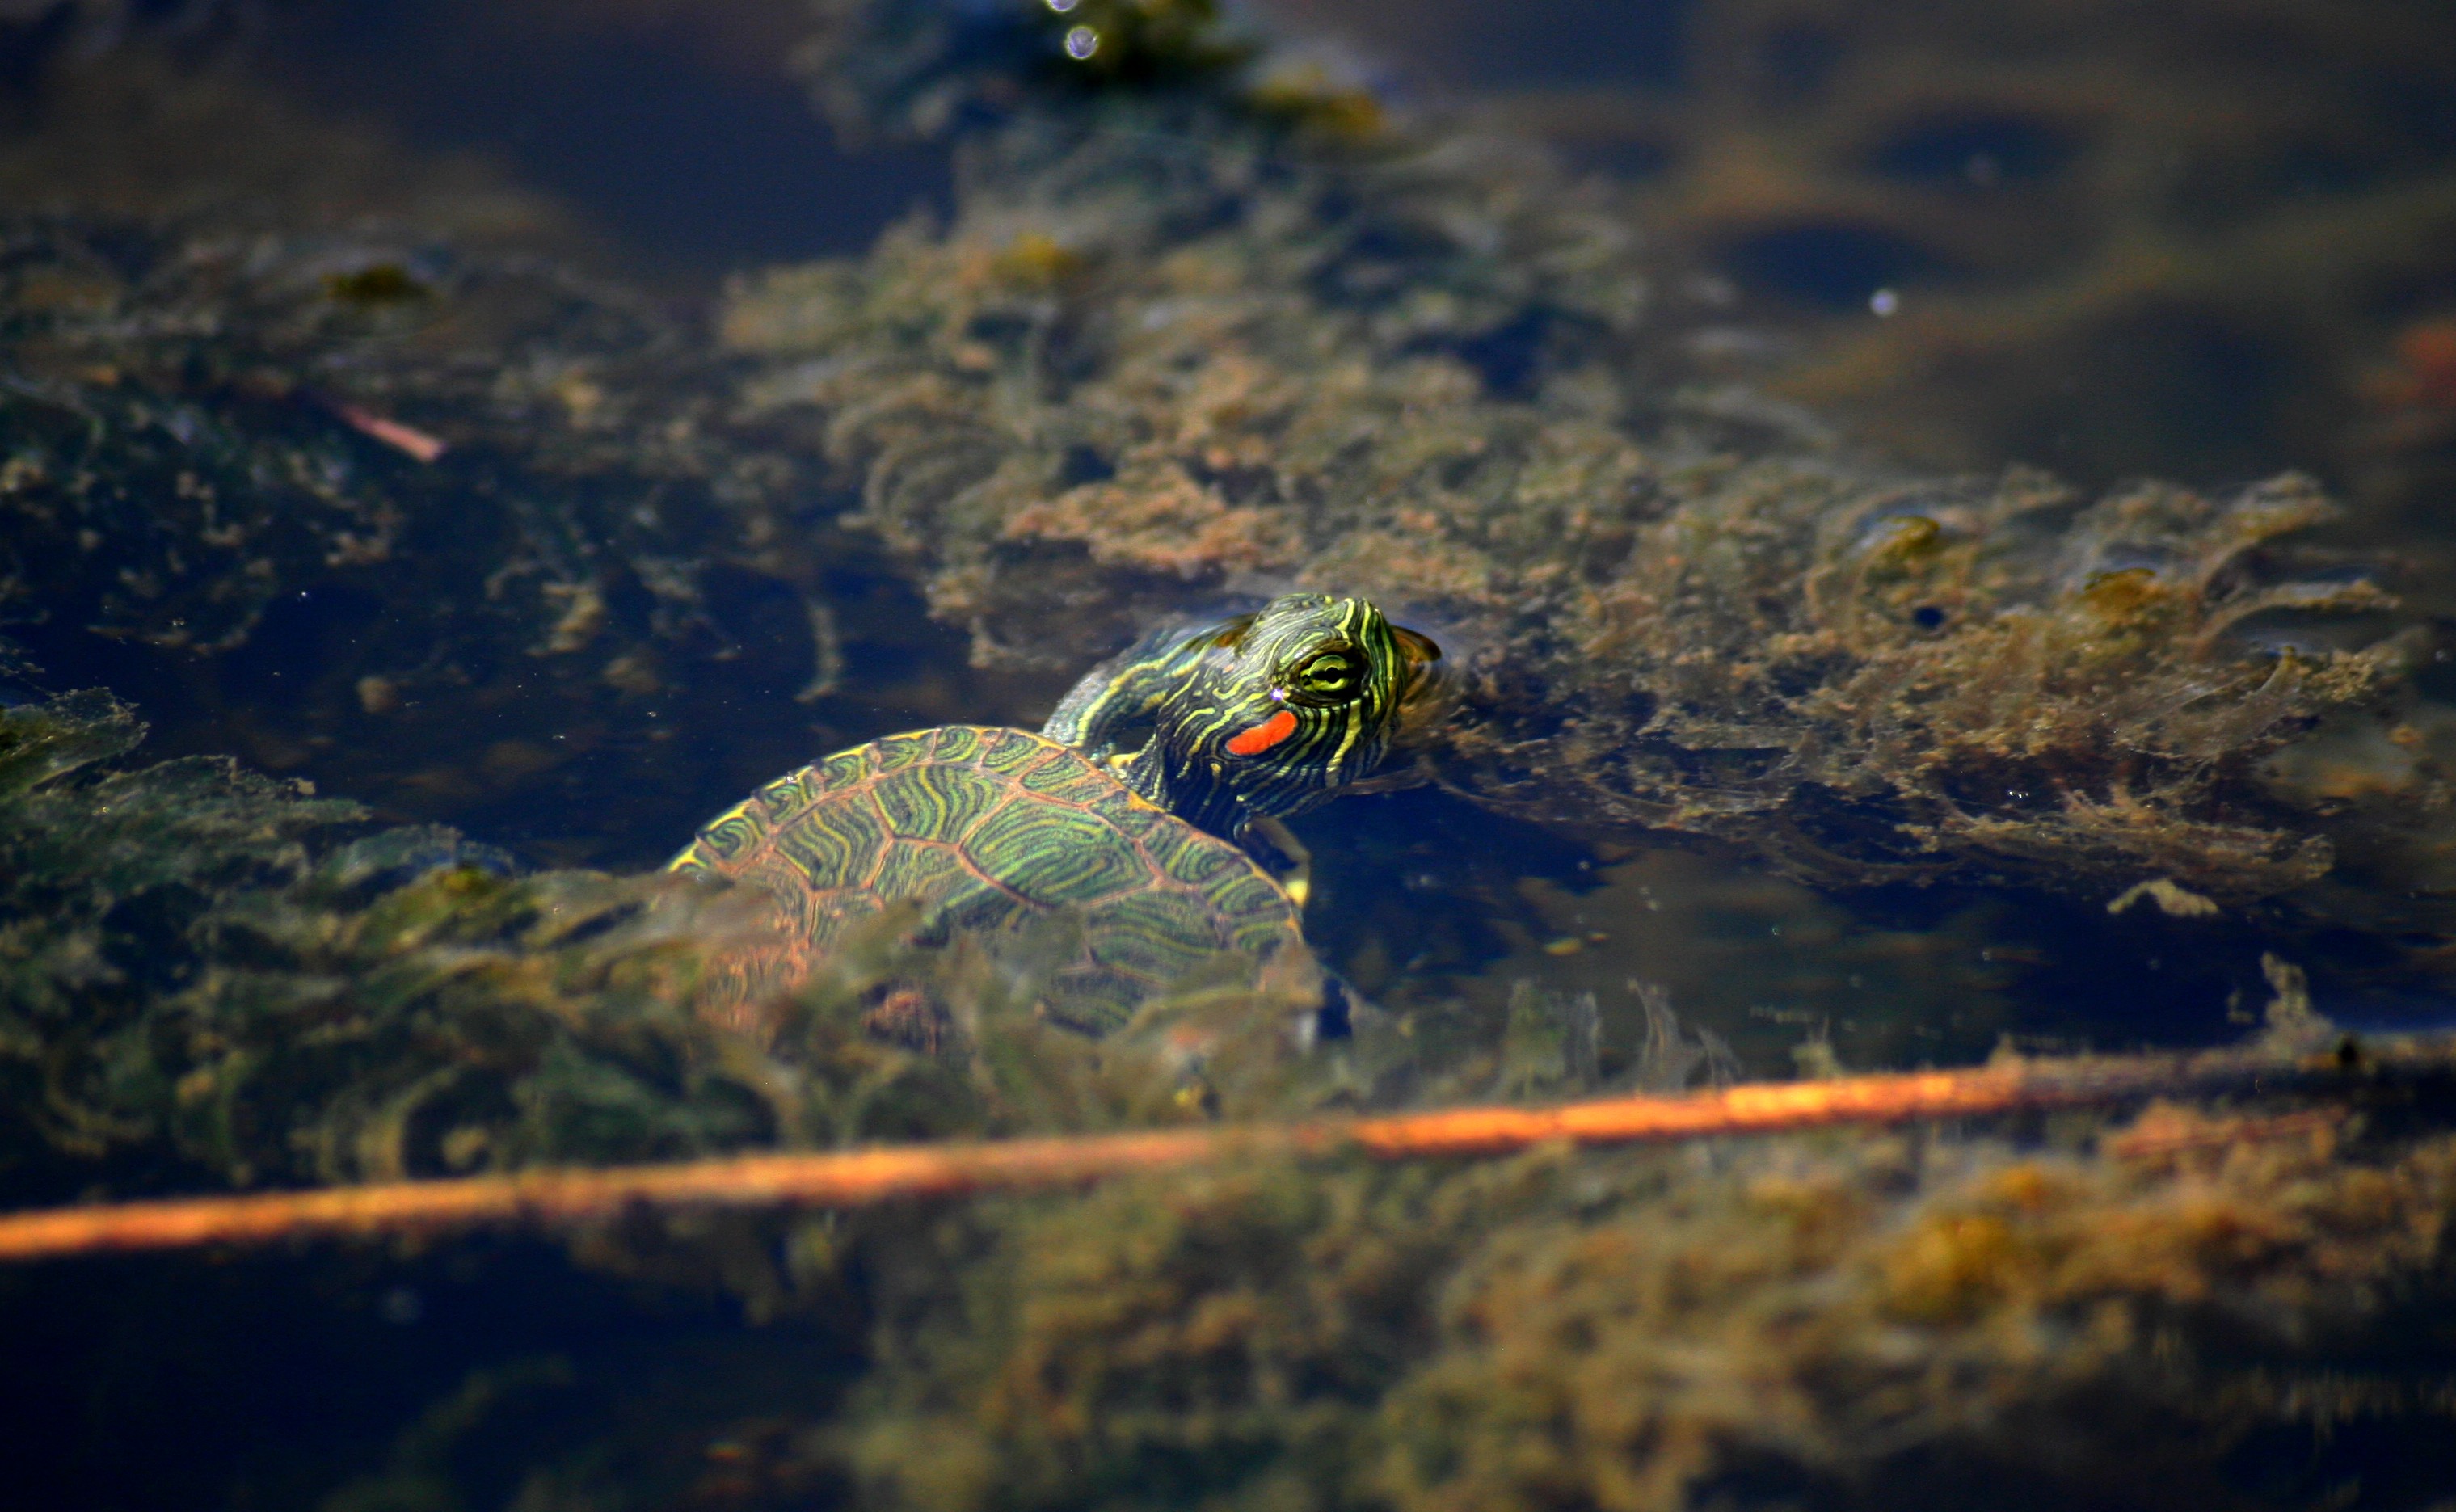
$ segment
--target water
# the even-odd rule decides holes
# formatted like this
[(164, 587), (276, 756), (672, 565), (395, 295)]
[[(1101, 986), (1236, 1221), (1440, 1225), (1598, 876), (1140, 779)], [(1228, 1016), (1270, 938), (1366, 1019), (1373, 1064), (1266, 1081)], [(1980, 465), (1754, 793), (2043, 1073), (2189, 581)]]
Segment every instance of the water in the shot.
[[(2364, 1032), (2446, 1024), (2447, 850), (2427, 790), (2446, 750), (2446, 361), (2456, 29), (2417, 6), (2339, 29), (2323, 10), (1934, 21), (1745, 5), (1414, 5), (1281, 0), (1266, 14), (1406, 111), (1541, 137), (1603, 180), (1653, 259), (1644, 381), (1629, 377), (1574, 269), (1543, 317), (1467, 344), (1446, 324), (1515, 268), (1410, 290), (1429, 255), (1396, 238), (1341, 253), (1338, 303), (1424, 322), (1421, 345), (1557, 422), (1640, 425), (1594, 374), (1642, 395), (1646, 416), (1884, 480), (2040, 463), (2095, 491), (2147, 474), (2221, 493), (2287, 468), (2315, 474), (2346, 510), (2310, 547), (2245, 553), (2244, 577), (2388, 583), (2407, 601), (2360, 623), (2406, 631), (2418, 695), (2337, 721), (2271, 789), (2338, 838), (2328, 879), (2198, 916), (2139, 904), (2062, 858), (1853, 887), (1732, 825), (1649, 832), (1554, 798), (1504, 805), (1489, 768), (1336, 803), (1298, 823), (1319, 867), (1305, 934), (1359, 996), (1358, 1085), (1329, 1101), (1567, 1094), (1643, 1079), (1664, 993), (1715, 1075), (1970, 1065), (1993, 1053), (2228, 1045), (2256, 1031), (2290, 961), (2323, 1014)], [(901, 373), (885, 360), (848, 386), (829, 352), (886, 353), (895, 310), (761, 292), (760, 269), (864, 255), (892, 224), (965, 224), (947, 143), (837, 140), (783, 63), (808, 27), (794, 5), (399, 5), (0, 8), (10, 112), (0, 179), (74, 226), (21, 235), (13, 321), (92, 308), (215, 309), (217, 323), (134, 319), (57, 341), (10, 340), (18, 434), (164, 448), (120, 519), (210, 493), (420, 502), (388, 557), (268, 528), (203, 569), (180, 525), (109, 537), (110, 562), (64, 532), (5, 603), (21, 692), (108, 686), (152, 725), (144, 757), (218, 756), (369, 806), (368, 825), (448, 825), (501, 854), (501, 869), (646, 869), (757, 783), (835, 748), (940, 722), (1036, 725), (1080, 668), (1140, 623), (1282, 588), (1309, 559), (1263, 539), (1223, 573), (1164, 556), (1212, 516), (1165, 514), (1117, 566), (1040, 516), (969, 557), (931, 446), (733, 405), (737, 383), (865, 399)], [(1393, 1219), (1392, 1253), (1466, 1254), (1375, 1291), (1316, 1194), (1184, 1202), (1261, 1257), (1216, 1289), (1050, 1236), (1145, 1233), (1132, 1205), (918, 1213), (773, 1232), (729, 1221), (235, 1258), (113, 1260), (0, 1276), (29, 1483), (97, 1505), (798, 1505), (931, 1499), (934, 1461), (972, 1504), (1168, 1504), (1270, 1492), (1268, 1463), (1338, 1502), (1421, 1505), (1272, 1419), (1287, 1393), (1385, 1415), (1344, 1445), (1416, 1421), (1438, 1373), (1321, 1386), (1271, 1319), (1316, 1270), (1354, 1317), (1401, 1318), (1352, 1353), (1415, 1362), (1465, 1314), (1407, 1313), (1490, 1285), (1545, 1235), (1696, 1180), (1832, 1182), (1907, 1208), (1950, 1175), (1849, 1145), (1756, 1176), (1744, 1154), (1614, 1167), (1541, 1199), (1493, 1191), (1490, 1230)], [(2336, 1482), (2365, 1507), (2445, 1496), (2422, 1443), (2448, 1332), (2443, 1257), (2383, 1280), (2419, 1298), (2341, 1345), (2198, 1340), (2202, 1376), (2161, 1400), (2186, 1461), (2227, 1394), (2342, 1386), (2337, 1408), (2286, 1406), (2178, 1475), (2181, 1497), (2298, 1504)], [(1085, 271), (976, 210), (1004, 242), (919, 271), (911, 307), (966, 316), (912, 339), (953, 375), (993, 375), (1020, 331), (1069, 383), (1100, 380), (1100, 307), (1065, 305)], [(88, 1127), (44, 1112), (39, 1056), (18, 1059), (9, 1157), (28, 1193), (205, 1190), (232, 1179), (187, 1132)], [(1029, 1381), (997, 1344), (1030, 1333), (1052, 1379), (1111, 1368), (1072, 1264), (1168, 1329), (1230, 1295), (1261, 1322), (1218, 1325), (1265, 1387), (1172, 1334), (1148, 1400)], [(1137, 488), (1138, 416), (1035, 395), (1062, 468), (1026, 489)], [(1656, 1497), (1846, 1500), (1815, 1453), (1777, 1439)], [(1962, 1470), (2008, 1451), (1910, 1411), (1889, 1491), (1957, 1504)], [(1275, 401), (1261, 378), (1183, 446), (1214, 498), (1271, 487), (1236, 418)], [(1581, 613), (1567, 589), (1452, 643), (1488, 673), (1563, 664), (1531, 623)], [(1146, 1459), (1050, 1427), (1085, 1399), (1194, 1429)], [(196, 624), (263, 587), (239, 644), (181, 644), (161, 584), (194, 570)], [(1528, 1080), (1514, 1024), (1586, 1024), (1594, 1066)], [(440, 472), (339, 415), (371, 393), (450, 443)], [(1401, 526), (1360, 567), (1438, 590), (1440, 528)], [(235, 1147), (321, 1152), (327, 1125), (252, 1101)], [(408, 295), (332, 297), (294, 322), (272, 293), (393, 269)], [(438, 1094), (406, 1147), (505, 1116), (476, 1090)], [(1913, 483), (1866, 538), (1869, 554), (1955, 516)], [(653, 1099), (704, 1085), (645, 1040), (617, 1056)], [(1697, 790), (1743, 792), (1772, 742), (1741, 731)], [(1116, 155), (1154, 181), (1215, 145), (1192, 133)], [(961, 460), (971, 410), (928, 399), (917, 435)], [(2244, 633), (2323, 652), (2316, 618), (2289, 603)], [(1173, 311), (1262, 275), (1193, 260)], [(356, 1150), (252, 1175), (382, 1174), (364, 1134)], [(2091, 1505), (2129, 1503), (2076, 1449), (2064, 1486)], [(1302, 142), (1253, 154), (1253, 183), (1301, 179)], [(1095, 1127), (1116, 1112), (1015, 1113), (1000, 1128)], [(228, 878), (135, 904), (180, 923)], [(434, 1076), (492, 1087), (475, 1041)], [(1471, 511), (1475, 453), (1438, 474)], [(2087, 562), (2097, 585), (2171, 559)], [(2057, 1160), (2082, 1136), (2021, 1129)], [(2091, 1453), (2118, 1440), (2075, 1408)], [(1923, 598), (1919, 633), (1959, 627)]]

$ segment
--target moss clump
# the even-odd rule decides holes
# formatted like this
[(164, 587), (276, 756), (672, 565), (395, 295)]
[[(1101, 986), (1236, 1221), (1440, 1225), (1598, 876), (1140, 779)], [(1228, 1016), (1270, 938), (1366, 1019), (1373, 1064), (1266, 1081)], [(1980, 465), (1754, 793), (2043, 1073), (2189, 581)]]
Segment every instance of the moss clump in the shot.
[(1440, 130), (1393, 131), (1365, 143), (1295, 137), (1270, 113), (1208, 94), (1109, 96), (1067, 113), (1028, 112), (968, 147), (952, 220), (891, 233), (867, 259), (768, 273), (736, 289), (724, 334), (753, 364), (743, 413), (824, 458), (868, 525), (928, 575), (933, 608), (971, 628), (978, 659), (1075, 665), (1187, 602), (1291, 582), (1371, 594), (1443, 633), (1462, 653), (1471, 691), (1441, 776), (1482, 801), (1576, 827), (1692, 830), (1736, 839), (1826, 881), (2005, 874), (2114, 890), (2153, 874), (2235, 900), (2290, 889), (2328, 868), (2319, 807), (2263, 782), (2258, 762), (2333, 713), (2381, 705), (2403, 675), (2405, 649), (2379, 642), (2382, 593), (2299, 571), (2287, 541), (2330, 513), (2310, 483), (2288, 478), (2219, 500), (2166, 486), (2129, 487), (2094, 501), (2026, 470), (1990, 480), (1920, 480), (1852, 464), (1805, 445), (1796, 418), (1743, 395), (1674, 386), (1688, 368), (1622, 207), (1520, 153)]
[[(456, 618), (493, 616), (506, 641), (566, 654), (654, 638), (619, 602), (639, 591), (686, 616), (695, 576), (686, 562), (663, 589), (606, 576), (653, 550), (712, 549), (740, 526), (706, 497), (743, 460), (713, 445), (695, 423), (686, 339), (645, 301), (531, 261), (478, 258), (372, 237), (254, 235), (22, 216), (0, 230), (0, 360), (8, 373), (9, 599), (147, 645), (217, 652), (245, 644), (272, 603), (303, 591), (376, 593), (368, 578), (415, 572)], [(417, 624), (439, 648), (450, 646), (456, 624)], [(388, 668), (411, 690), (414, 664)], [(441, 577), (478, 577), (450, 595)]]
[(1811, 1495), (2016, 1473), (2054, 1497), (2128, 1498), (2152, 1485), (2194, 1499), (2221, 1495), (2248, 1440), (2293, 1428), (2317, 1404), (2288, 1385), (2343, 1372), (2386, 1387), (2413, 1367), (2384, 1359), (2407, 1306), (2442, 1286), (2456, 1154), (2443, 1137), (2353, 1154), (2322, 1132), (2241, 1140), (2255, 1126), (2161, 1114), (2083, 1160), (1986, 1150), (1865, 1148), (1839, 1167), (1771, 1154), (1636, 1205), (1525, 1225), (1486, 1245), (1450, 1282), (1441, 1304), (1443, 1341), (1427, 1366), (1392, 1396), (1375, 1428), (1386, 1451), (1369, 1479), (1392, 1505), (1688, 1504), (1719, 1486), (1767, 1481)]
[[(873, 1371), (829, 1423), (768, 1431), (742, 1475), (773, 1487), (846, 1486), (849, 1505), (951, 1508), (1186, 1505), (1402, 1509), (1586, 1505), (1672, 1509), (1739, 1493), (1820, 1506), (1913, 1498), (2012, 1476), (2037, 1502), (2298, 1504), (2358, 1462), (2384, 1491), (2426, 1482), (2440, 1432), (2432, 1352), (2405, 1333), (2447, 1304), (2447, 1223), (2456, 1211), (2456, 1150), (2443, 1134), (2376, 1136), (2338, 1119), (2232, 1117), (2165, 1108), (2057, 1151), (1998, 1143), (1851, 1136), (1669, 1155), (1536, 1155), (1499, 1167), (1325, 1170), (1264, 1167), (1115, 1185), (1084, 1197), (990, 1204), (861, 1241), (879, 1324)], [(2331, 1426), (2364, 1422), (2359, 1450), (2331, 1447)], [(2246, 1461), (2270, 1464), (2264, 1484), (2246, 1483)]]
[[(648, 300), (531, 259), (466, 255), (378, 235), (278, 235), (22, 216), (0, 230), (0, 613), (57, 682), (103, 682), (142, 699), (183, 749), (230, 750), (272, 771), (306, 772), (397, 810), (482, 824), (510, 839), (517, 825), (548, 829), (565, 858), (648, 860), (705, 815), (705, 806), (808, 758), (813, 743), (833, 740), (851, 644), (871, 699), (901, 707), (929, 695), (885, 684), (932, 646), (871, 548), (805, 515), (794, 461), (711, 422), (724, 396), (695, 334)], [(916, 724), (990, 709), (913, 708)], [(634, 794), (626, 807), (605, 803), (607, 782)], [(676, 738), (722, 725), (726, 742)], [(642, 825), (641, 805), (665, 806), (661, 823)], [(844, 627), (839, 604), (870, 622)]]
[(93, 692), (0, 713), (0, 1011), (6, 1011), (7, 1157), (13, 1206), (106, 1183), (123, 1190), (194, 1183), (334, 1181), (660, 1149), (675, 1153), (771, 1135), (774, 1124), (746, 1093), (710, 1090), (686, 1068), (712, 1055), (684, 1009), (688, 936), (609, 929), (649, 897), (639, 886), (584, 877), (504, 878), (500, 858), (443, 830), (378, 829), (359, 807), (199, 757), (133, 770), (107, 765), (142, 735), (125, 706)]

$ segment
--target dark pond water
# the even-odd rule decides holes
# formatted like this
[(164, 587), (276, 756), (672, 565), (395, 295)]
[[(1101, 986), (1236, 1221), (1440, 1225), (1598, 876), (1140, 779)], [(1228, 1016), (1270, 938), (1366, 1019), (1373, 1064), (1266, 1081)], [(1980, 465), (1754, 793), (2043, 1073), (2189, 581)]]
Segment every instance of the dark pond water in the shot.
[[(2336, 32), (2323, 7), (2018, 8), (1984, 24), (1948, 8), (1585, 0), (1274, 0), (1262, 13), (1407, 109), (1465, 114), (1537, 138), (1621, 187), (1673, 282), (1705, 310), (1688, 343), (1699, 372), (1812, 407), (1868, 455), (1920, 471), (2042, 463), (2094, 488), (2149, 473), (2216, 489), (2289, 468), (2316, 474), (2347, 508), (2326, 549), (2405, 591), (2413, 622), (2444, 617), (2456, 421), (2456, 24), (2398, 5)], [(433, 238), (580, 270), (678, 331), (704, 332), (731, 280), (771, 265), (858, 255), (896, 221), (946, 214), (953, 170), (943, 145), (837, 141), (786, 63), (808, 24), (796, 4), (435, 0), (223, 5), (0, 3), (0, 183), (70, 215), (308, 229), (434, 213)], [(1745, 1075), (1976, 1063), (2003, 1044), (2036, 1052), (2235, 1042), (2271, 996), (2264, 955), (2308, 970), (2319, 1011), (2357, 1030), (2441, 1027), (2456, 1019), (2439, 934), (2274, 901), (2204, 918), (2106, 909), (2104, 893), (2006, 884), (1818, 889), (1723, 846), (1543, 827), (1431, 787), (1345, 799), (1299, 823), (1319, 868), (1306, 934), (1361, 997), (1463, 1057), (1522, 1002), (1594, 1000), (1607, 1075), (1633, 1063), (1655, 988)], [(722, 1289), (611, 1278), (544, 1244), (507, 1239), (414, 1253), (115, 1263), (0, 1279), (16, 1479), (44, 1505), (559, 1506), (524, 1459), (535, 1444), (600, 1436), (648, 1445), (682, 1422), (786, 1423), (825, 1412), (863, 1366), (854, 1307), (751, 1330)], [(897, 730), (952, 721), (1037, 726), (1077, 668), (974, 664), (967, 626), (932, 617), (928, 587), (886, 547), (817, 512), (801, 592), (751, 575), (702, 581), (690, 675), (576, 684), (511, 644), (398, 687), (365, 668), (416, 664), (415, 627), (344, 575), (284, 588), (235, 649), (164, 648), (21, 593), (5, 632), (38, 670), (11, 686), (113, 688), (150, 722), (149, 756), (220, 755), (368, 804), (382, 820), (453, 826), (522, 868), (648, 868), (755, 784), (821, 754)], [(842, 1484), (715, 1490), (686, 1504), (838, 1504)], [(644, 578), (606, 616), (646, 625), (672, 602)], [(471, 500), (470, 533), (523, 486)]]

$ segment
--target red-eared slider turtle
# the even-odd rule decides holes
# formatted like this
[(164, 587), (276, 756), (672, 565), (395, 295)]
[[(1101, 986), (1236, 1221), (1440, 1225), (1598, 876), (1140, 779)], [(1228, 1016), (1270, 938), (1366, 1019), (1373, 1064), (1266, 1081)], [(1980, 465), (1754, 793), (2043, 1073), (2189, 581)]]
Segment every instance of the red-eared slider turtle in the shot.
[[(1148, 998), (1223, 951), (1238, 952), (1291, 983), (1319, 980), (1298, 928), (1300, 903), (1235, 841), (1260, 848), (1276, 815), (1300, 811), (1372, 772), (1437, 651), (1361, 601), (1298, 594), (1220, 625), (1157, 637), (1096, 670), (1065, 700), (1044, 734), (958, 725), (888, 737), (785, 775), (710, 823), (671, 865), (678, 871), (726, 877), (766, 891), (786, 913), (778, 943), (734, 957), (712, 1008), (737, 1022), (806, 974), (856, 923), (904, 900), (923, 908), (922, 939), (972, 931), (997, 949), (1061, 916), (1080, 932), (1072, 957), (1045, 978), (1043, 1008), (1054, 1019), (1096, 1034), (1119, 1026)], [(1281, 829), (1279, 848), (1301, 859)]]

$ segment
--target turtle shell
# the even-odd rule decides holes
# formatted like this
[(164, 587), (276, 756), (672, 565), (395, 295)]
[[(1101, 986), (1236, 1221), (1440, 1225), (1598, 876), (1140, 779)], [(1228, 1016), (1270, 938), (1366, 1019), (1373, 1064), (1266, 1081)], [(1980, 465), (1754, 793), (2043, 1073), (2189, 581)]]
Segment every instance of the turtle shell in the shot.
[(1295, 904), (1245, 852), (1150, 804), (1078, 752), (1041, 736), (1006, 728), (950, 725), (890, 737), (830, 756), (775, 780), (711, 822), (669, 865), (677, 871), (725, 877), (765, 891), (785, 912), (784, 945), (735, 963), (730, 980), (715, 984), (715, 1013), (737, 1022), (808, 972), (853, 926), (906, 899), (922, 905), (924, 940), (961, 930), (981, 933), (994, 950), (1020, 938), (1036, 919), (1071, 914), (1081, 923), (1078, 953), (1045, 979), (1042, 1009), (1056, 1020), (1095, 1034), (1121, 1026), (1146, 999), (1222, 951), (1241, 952), (1261, 967), (1292, 951), (1308, 966)]

